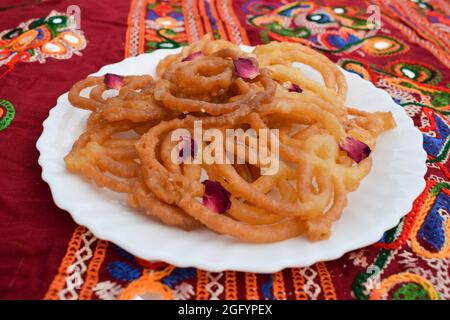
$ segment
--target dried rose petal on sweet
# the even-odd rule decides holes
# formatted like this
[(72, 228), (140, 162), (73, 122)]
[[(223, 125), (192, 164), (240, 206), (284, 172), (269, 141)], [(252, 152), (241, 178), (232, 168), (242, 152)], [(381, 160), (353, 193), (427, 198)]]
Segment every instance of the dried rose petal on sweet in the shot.
[(210, 180), (206, 180), (202, 182), (205, 186), (205, 191), (202, 200), (203, 205), (207, 207), (213, 211), (217, 213), (224, 213), (230, 208), (231, 204), (230, 197), (231, 195), (219, 182)]
[(104, 83), (108, 89), (120, 89), (123, 85), (124, 87), (124, 77), (116, 74), (108, 73), (104, 75)]
[(371, 151), (370, 147), (363, 142), (352, 137), (347, 137), (344, 141), (339, 144), (340, 149), (345, 150), (348, 155), (348, 156), (356, 162), (359, 163), (370, 155)]
[(183, 160), (185, 160), (189, 154), (193, 160), (196, 156), (197, 152), (197, 145), (195, 141), (192, 137), (188, 136), (183, 136), (182, 138), (181, 147), (179, 151), (179, 157)]
[(189, 61), (193, 60), (202, 56), (203, 56), (203, 53), (200, 51), (196, 51), (198, 52), (195, 52), (182, 59), (182, 62)]
[(303, 92), (303, 89), (301, 87), (294, 83), (290, 83), (292, 84), (288, 87), (288, 91), (291, 92), (295, 92), (299, 93)]
[(234, 60), (235, 72), (238, 76), (242, 78), (251, 80), (257, 77), (260, 73), (260, 72), (259, 68), (255, 65), (251, 59), (241, 58), (237, 58), (239, 59)]
[(303, 89), (299, 86), (296, 84), (289, 81), (287, 81), (282, 83), (283, 88), (284, 88), (290, 92), (295, 92), (299, 93), (303, 92)]

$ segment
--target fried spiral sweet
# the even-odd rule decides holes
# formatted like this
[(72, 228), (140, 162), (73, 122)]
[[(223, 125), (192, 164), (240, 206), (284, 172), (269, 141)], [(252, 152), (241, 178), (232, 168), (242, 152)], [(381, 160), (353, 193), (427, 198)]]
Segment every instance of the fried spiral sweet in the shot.
[[(69, 92), (69, 100), (74, 107), (91, 111), (85, 131), (74, 144), (65, 161), (68, 170), (85, 177), (100, 187), (127, 194), (130, 205), (145, 212), (165, 224), (187, 230), (207, 228), (217, 233), (231, 236), (242, 241), (259, 243), (280, 241), (305, 234), (313, 242), (330, 237), (333, 222), (340, 218), (347, 204), (347, 194), (357, 189), (362, 179), (369, 174), (372, 164), (370, 153), (375, 147), (377, 136), (396, 126), (391, 112), (364, 112), (345, 104), (347, 86), (344, 75), (328, 58), (300, 44), (274, 42), (256, 47), (252, 53), (242, 52), (238, 46), (222, 40), (211, 41), (207, 35), (199, 41), (183, 48), (181, 53), (169, 55), (160, 61), (156, 69), (157, 79), (148, 75), (124, 76), (109, 74), (99, 77), (89, 77), (76, 83)], [(307, 64), (321, 74), (324, 85), (307, 78), (295, 67), (295, 63)], [(277, 169), (269, 174), (267, 170), (272, 164), (267, 161), (277, 159)], [(208, 131), (198, 137), (196, 133), (198, 123)], [(220, 142), (206, 138), (207, 134), (223, 136)], [(243, 150), (243, 157), (228, 151)], [(239, 141), (238, 132), (249, 134)], [(261, 146), (264, 141), (267, 147), (263, 154)], [(261, 132), (271, 132), (267, 137)]]

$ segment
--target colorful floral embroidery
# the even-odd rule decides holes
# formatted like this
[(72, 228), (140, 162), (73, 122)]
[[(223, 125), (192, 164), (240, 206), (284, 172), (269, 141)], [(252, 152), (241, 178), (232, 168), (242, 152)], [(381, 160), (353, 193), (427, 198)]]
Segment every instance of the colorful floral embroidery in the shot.
[[(380, 287), (374, 290), (369, 298), (372, 300), (387, 298), (390, 291), (393, 291), (391, 298), (401, 300), (410, 299), (439, 300), (439, 295), (428, 281), (422, 277), (418, 275), (410, 273), (401, 273), (388, 277), (381, 282)], [(394, 288), (398, 286), (398, 290)]]
[(36, 19), (32, 19), (19, 25), (12, 29), (0, 32), (0, 67), (5, 65), (7, 70), (0, 72), (0, 77), (4, 76), (14, 68), (15, 64), (22, 62), (33, 62), (38, 61), (43, 64), (47, 58), (62, 59), (67, 59), (72, 58), (73, 54), (80, 55), (82, 50), (86, 47), (86, 40), (82, 31), (78, 30), (74, 16), (56, 11), (52, 11), (48, 16)]
[(397, 77), (402, 78), (410, 79), (415, 81), (432, 85), (438, 85), (442, 79), (442, 73), (438, 70), (431, 66), (424, 63), (409, 61), (394, 61), (386, 66), (386, 71)]
[(184, 20), (182, 12), (181, 1), (161, 2), (156, 0), (148, 1), (146, 17), (146, 31), (145, 36), (146, 42), (144, 50), (147, 52), (156, 49), (170, 49), (179, 47), (187, 44), (187, 37), (184, 25)]
[(128, 22), (127, 39), (125, 49), (125, 56), (132, 56), (157, 49), (166, 49), (177, 48), (199, 39), (204, 35), (208, 33), (217, 39), (224, 39), (239, 44), (248, 44), (249, 42), (246, 34), (234, 12), (232, 0), (178, 0), (174, 1), (150, 0), (132, 0)]
[(368, 20), (368, 14), (361, 8), (347, 6), (320, 7), (312, 2), (292, 2), (281, 6), (275, 2), (262, 5), (259, 1), (251, 0), (245, 3), (243, 9), (247, 14), (247, 20), (249, 24), (261, 30), (260, 35), (262, 42), (268, 42), (273, 40), (298, 42), (310, 45), (323, 51), (336, 53), (353, 51), (361, 47), (365, 53), (375, 56), (383, 56), (397, 54), (408, 50), (408, 46), (400, 40), (388, 35), (376, 35), (378, 31)]

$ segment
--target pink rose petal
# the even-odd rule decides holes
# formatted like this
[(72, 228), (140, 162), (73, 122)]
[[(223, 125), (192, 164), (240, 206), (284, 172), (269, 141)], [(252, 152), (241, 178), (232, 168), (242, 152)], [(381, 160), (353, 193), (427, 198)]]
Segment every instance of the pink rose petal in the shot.
[(347, 137), (344, 141), (339, 144), (339, 147), (343, 150), (347, 152), (348, 156), (352, 159), (357, 163), (359, 163), (370, 155), (371, 151), (370, 147), (361, 141), (356, 139), (352, 137)]
[(282, 83), (282, 85), (283, 87), (290, 92), (295, 92), (299, 93), (303, 92), (303, 89), (299, 86), (296, 84), (289, 81)]
[(182, 62), (189, 61), (193, 60), (202, 56), (203, 56), (203, 53), (200, 51), (196, 51), (198, 52), (195, 52), (182, 59)]
[(291, 83), (290, 87), (288, 89), (289, 92), (295, 92), (299, 93), (303, 92), (303, 89), (301, 87), (294, 83)]
[(104, 77), (104, 83), (108, 89), (120, 89), (124, 84), (124, 77), (116, 74), (107, 73)]
[(234, 61), (235, 71), (238, 76), (242, 78), (251, 80), (252, 79), (256, 78), (260, 73), (260, 71), (258, 67), (254, 65), (253, 61), (250, 59), (243, 58), (239, 58), (235, 60)]
[(231, 204), (230, 197), (231, 195), (219, 182), (210, 180), (206, 180), (202, 182), (205, 186), (205, 192), (202, 201), (203, 205), (215, 212), (221, 214), (225, 212), (230, 208)]
[(192, 159), (194, 159), (197, 153), (197, 145), (195, 141), (192, 137), (187, 136), (183, 136), (182, 139), (181, 147), (179, 151), (179, 155), (180, 159), (184, 160), (190, 155)]

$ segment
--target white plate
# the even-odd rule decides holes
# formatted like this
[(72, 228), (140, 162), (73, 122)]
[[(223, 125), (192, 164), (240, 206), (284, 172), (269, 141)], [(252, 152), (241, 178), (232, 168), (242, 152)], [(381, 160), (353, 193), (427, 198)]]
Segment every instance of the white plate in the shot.
[[(373, 169), (362, 182), (358, 190), (350, 194), (348, 204), (341, 219), (333, 224), (331, 239), (319, 242), (311, 242), (302, 237), (271, 244), (249, 244), (206, 230), (187, 232), (165, 225), (130, 208), (126, 202), (126, 197), (103, 189), (99, 190), (87, 181), (76, 175), (67, 173), (62, 159), (69, 151), (73, 143), (84, 129), (88, 112), (71, 107), (66, 93), (58, 98), (57, 103), (43, 124), (44, 130), (36, 145), (40, 152), (39, 163), (42, 168), (42, 177), (49, 185), (56, 205), (70, 213), (76, 222), (87, 227), (99, 238), (111, 241), (137, 256), (149, 260), (162, 260), (180, 267), (192, 266), (211, 271), (233, 270), (264, 273), (275, 272), (287, 267), (307, 266), (319, 261), (333, 260), (352, 250), (369, 245), (379, 240), (385, 231), (395, 226), (401, 217), (410, 211), (414, 200), (425, 187), (424, 179), (426, 154), (422, 147), (422, 135), (414, 126), (412, 121), (387, 93), (354, 74), (344, 71), (349, 87), (347, 104), (368, 111), (392, 111), (398, 128), (385, 133), (378, 139), (376, 149), (373, 153)], [(105, 66), (93, 75), (102, 75), (109, 72), (124, 75), (147, 74), (155, 75), (157, 61), (177, 50), (159, 50), (152, 53), (129, 58), (118, 63)], [(319, 80), (318, 74), (302, 64), (300, 67), (308, 77)], [(244, 47), (247, 52), (252, 47)]]

